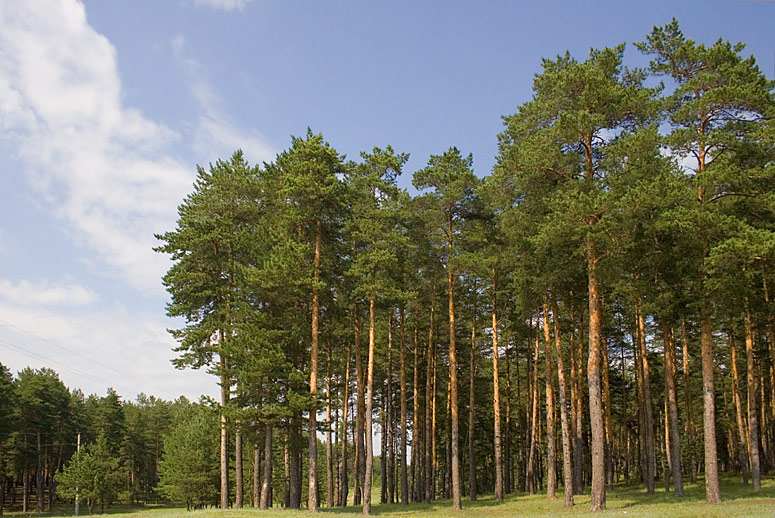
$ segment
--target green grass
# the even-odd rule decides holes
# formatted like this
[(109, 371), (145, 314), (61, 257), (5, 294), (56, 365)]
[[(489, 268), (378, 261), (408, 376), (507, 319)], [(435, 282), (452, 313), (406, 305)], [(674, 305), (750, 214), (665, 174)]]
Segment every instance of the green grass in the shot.
[[(607, 493), (607, 510), (596, 515), (638, 517), (668, 517), (672, 518), (689, 517), (760, 517), (775, 518), (775, 477), (767, 477), (762, 480), (762, 491), (754, 493), (750, 485), (744, 486), (737, 477), (724, 477), (721, 484), (724, 503), (712, 506), (705, 504), (704, 486), (701, 479), (698, 484), (688, 484), (685, 488), (686, 496), (680, 499), (658, 490), (654, 495), (648, 495), (638, 487), (617, 486), (614, 490)], [(434, 518), (517, 517), (539, 517), (592, 516), (588, 509), (589, 495), (579, 495), (575, 497), (576, 506), (569, 509), (563, 507), (561, 487), (556, 500), (550, 501), (543, 495), (511, 494), (500, 505), (489, 495), (483, 496), (476, 503), (463, 499), (464, 511), (452, 512), (450, 500), (439, 500), (430, 505), (412, 504), (406, 507), (396, 504), (389, 505), (373, 504), (372, 515), (389, 518), (409, 516)], [(214, 509), (198, 510), (189, 512), (180, 508), (136, 508), (116, 507), (109, 513), (110, 518), (276, 518), (339, 517), (343, 518), (361, 516), (361, 508), (351, 506), (344, 509), (333, 509), (321, 508), (321, 512), (316, 515), (303, 510), (285, 510), (280, 508), (264, 511), (248, 508), (240, 510), (232, 509), (224, 511)], [(57, 516), (72, 515), (72, 507), (58, 509), (43, 516)], [(25, 516), (20, 513), (7, 513), (16, 518)], [(26, 514), (31, 517), (38, 514)]]

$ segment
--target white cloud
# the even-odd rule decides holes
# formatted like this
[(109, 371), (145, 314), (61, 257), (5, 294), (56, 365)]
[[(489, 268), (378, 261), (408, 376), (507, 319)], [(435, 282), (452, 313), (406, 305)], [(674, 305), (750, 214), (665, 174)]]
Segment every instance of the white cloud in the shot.
[(244, 8), (251, 0), (193, 0), (194, 6), (199, 6), (210, 7), (216, 9), (231, 10)]
[(115, 47), (88, 24), (83, 4), (76, 0), (50, 0), (30, 2), (3, 2), (0, 6), (0, 137), (12, 142), (29, 171), (31, 183), (55, 208), (57, 215), (65, 221), (76, 239), (95, 253), (100, 268), (121, 275), (137, 288), (161, 290), (159, 279), (166, 266), (166, 259), (150, 250), (156, 244), (152, 234), (170, 228), (175, 219), (175, 207), (192, 186), (193, 168), (170, 155), (169, 146), (181, 138), (175, 131), (144, 116), (137, 110), (123, 104)]
[(126, 398), (133, 399), (141, 392), (168, 399), (183, 395), (195, 400), (202, 394), (216, 396), (219, 391), (215, 378), (204, 371), (177, 371), (171, 365), (169, 360), (177, 354), (172, 351), (175, 341), (165, 332), (161, 316), (129, 310), (117, 305), (96, 310), (84, 308), (71, 310), (66, 314), (46, 308), (29, 306), (23, 307), (0, 300), (0, 349), (4, 364), (15, 373), (28, 366), (35, 368), (47, 367), (56, 370), (65, 384), (71, 388), (80, 388), (86, 393), (104, 394), (108, 387), (113, 387)]
[(17, 283), (4, 279), (0, 279), (0, 299), (4, 299), (9, 303), (22, 305), (33, 304), (45, 306), (82, 306), (90, 304), (98, 300), (97, 294), (89, 288), (79, 285), (68, 280), (63, 280), (52, 283), (44, 279), (33, 281), (23, 279)]

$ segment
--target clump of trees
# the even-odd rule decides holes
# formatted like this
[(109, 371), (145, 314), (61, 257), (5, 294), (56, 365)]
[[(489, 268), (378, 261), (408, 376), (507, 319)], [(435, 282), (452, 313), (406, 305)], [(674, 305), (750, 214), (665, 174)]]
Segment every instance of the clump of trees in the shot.
[[(591, 510), (604, 510), (607, 486), (636, 479), (652, 494), (658, 478), (680, 498), (685, 483), (703, 476), (709, 504), (720, 502), (719, 470), (751, 474), (754, 489), (775, 459), (775, 328), (770, 291), (775, 253), (775, 147), (773, 87), (741, 45), (721, 40), (706, 46), (685, 37), (675, 20), (654, 30), (635, 48), (653, 58), (647, 70), (625, 66), (625, 44), (593, 50), (582, 60), (567, 53), (544, 61), (533, 85), (533, 98), (505, 117), (493, 174), (482, 179), (473, 174), (473, 158), (452, 147), (431, 159), (411, 180), (421, 193), (414, 197), (396, 185), (408, 157), (386, 145), (348, 161), (317, 133), (299, 137), (271, 163), (249, 166), (240, 152), (199, 171), (194, 190), (180, 207), (177, 229), (158, 236), (174, 263), (163, 280), (171, 296), (168, 314), (185, 318), (187, 326), (176, 331), (180, 367), (206, 367), (219, 377), (221, 389), (221, 506), (243, 506), (242, 441), (252, 435), (255, 467), (264, 462), (260, 507), (272, 505), (273, 476), (281, 475), (285, 484), (277, 502), (316, 511), (324, 494), (327, 506), (346, 506), (348, 495), (369, 515), (373, 474), (381, 480), (381, 502), (447, 499), (458, 509), (465, 494), (545, 491), (552, 499), (561, 482), (568, 507), (586, 487), (592, 492)], [(735, 343), (745, 343), (745, 376), (739, 376)], [(229, 488), (232, 445), (237, 475)], [(282, 467), (274, 468), (279, 439), (282, 445)], [(380, 467), (375, 471), (371, 452), (378, 450)], [(325, 470), (318, 464), (325, 438)], [(382, 444), (373, 446), (376, 427)]]
[[(675, 20), (652, 31), (636, 48), (653, 59), (646, 70), (627, 68), (624, 45), (590, 51), (583, 59), (566, 54), (545, 60), (534, 81), (533, 97), (504, 118), (495, 169), (483, 179), (474, 174), (473, 157), (451, 146), (413, 174), (416, 197), (397, 185), (409, 156), (385, 145), (349, 160), (312, 130), (268, 163), (251, 166), (240, 152), (198, 170), (193, 192), (180, 204), (177, 228), (161, 235), (158, 249), (173, 261), (163, 281), (170, 294), (169, 314), (186, 322), (175, 332), (179, 368), (204, 368), (216, 376), (222, 392), (218, 404), (161, 401), (144, 397), (126, 404), (112, 391), (102, 398), (69, 392), (52, 371), (0, 372), (0, 460), (26, 496), (35, 488), (39, 510), (81, 430), (87, 445), (102, 437), (106, 459), (117, 459), (128, 500), (143, 501), (160, 497), (188, 505), (308, 507), (358, 505), (369, 515), (373, 483), (379, 483), (381, 502), (427, 502), (448, 497), (455, 509), (482, 493), (544, 492), (551, 499), (562, 485), (566, 507), (583, 491), (591, 492), (591, 510), (604, 510), (607, 489), (617, 483), (638, 483), (653, 494), (659, 482), (679, 499), (686, 484), (704, 483), (708, 503), (720, 502), (719, 472), (736, 472), (757, 491), (763, 473), (775, 466), (775, 315), (771, 291), (775, 281), (775, 99), (772, 86), (742, 45), (721, 40), (706, 46), (684, 36)], [(65, 489), (86, 460), (76, 456), (60, 476)]]
[[(28, 513), (50, 511), (57, 503), (72, 502), (77, 498), (91, 513), (96, 505), (102, 510), (116, 502), (138, 504), (167, 502), (184, 503), (184, 499), (163, 492), (159, 486), (166, 449), (180, 448), (188, 438), (175, 436), (172, 431), (194, 419), (211, 419), (210, 428), (217, 425), (209, 402), (192, 403), (183, 398), (170, 402), (142, 394), (134, 402), (124, 401), (112, 388), (102, 397), (68, 389), (54, 370), (26, 368), (14, 375), (0, 363), (0, 514), (6, 509)], [(189, 464), (181, 463), (181, 469), (192, 469)]]

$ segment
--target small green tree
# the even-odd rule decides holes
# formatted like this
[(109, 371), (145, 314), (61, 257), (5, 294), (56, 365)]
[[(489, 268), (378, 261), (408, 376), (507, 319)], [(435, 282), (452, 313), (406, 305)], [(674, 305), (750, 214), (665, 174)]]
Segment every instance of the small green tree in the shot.
[(159, 465), (160, 482), (159, 487), (161, 494), (175, 502), (185, 502), (187, 510), (217, 501), (219, 484), (218, 454), (219, 446), (216, 440), (218, 423), (216, 412), (199, 404), (191, 415), (182, 418), (166, 437), (164, 443), (164, 455)]
[(110, 505), (117, 500), (125, 479), (125, 472), (118, 457), (111, 453), (105, 434), (99, 434), (97, 441), (82, 451), (76, 452), (61, 473), (57, 474), (58, 491), (61, 496), (67, 498), (73, 498), (77, 496), (84, 499), (91, 515), (95, 503), (99, 503), (101, 511), (104, 514), (105, 507)]

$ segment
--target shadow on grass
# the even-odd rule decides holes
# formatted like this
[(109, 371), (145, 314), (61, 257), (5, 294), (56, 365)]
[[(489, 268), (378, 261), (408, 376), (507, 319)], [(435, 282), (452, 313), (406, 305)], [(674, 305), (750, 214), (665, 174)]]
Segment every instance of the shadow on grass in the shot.
[[(653, 494), (649, 494), (640, 486), (616, 486), (613, 491), (607, 493), (613, 501), (628, 501), (622, 505), (616, 505), (617, 509), (638, 506), (680, 504), (702, 505), (706, 503), (705, 483), (703, 477), (699, 477), (696, 484), (689, 483), (684, 485), (685, 497), (676, 497), (672, 491), (668, 493), (664, 491), (664, 486), (658, 486)], [(731, 502), (743, 499), (775, 499), (775, 476), (762, 477), (761, 484), (761, 490), (755, 491), (751, 483), (744, 485), (739, 475), (725, 475), (720, 476), (720, 487), (723, 502)]]

